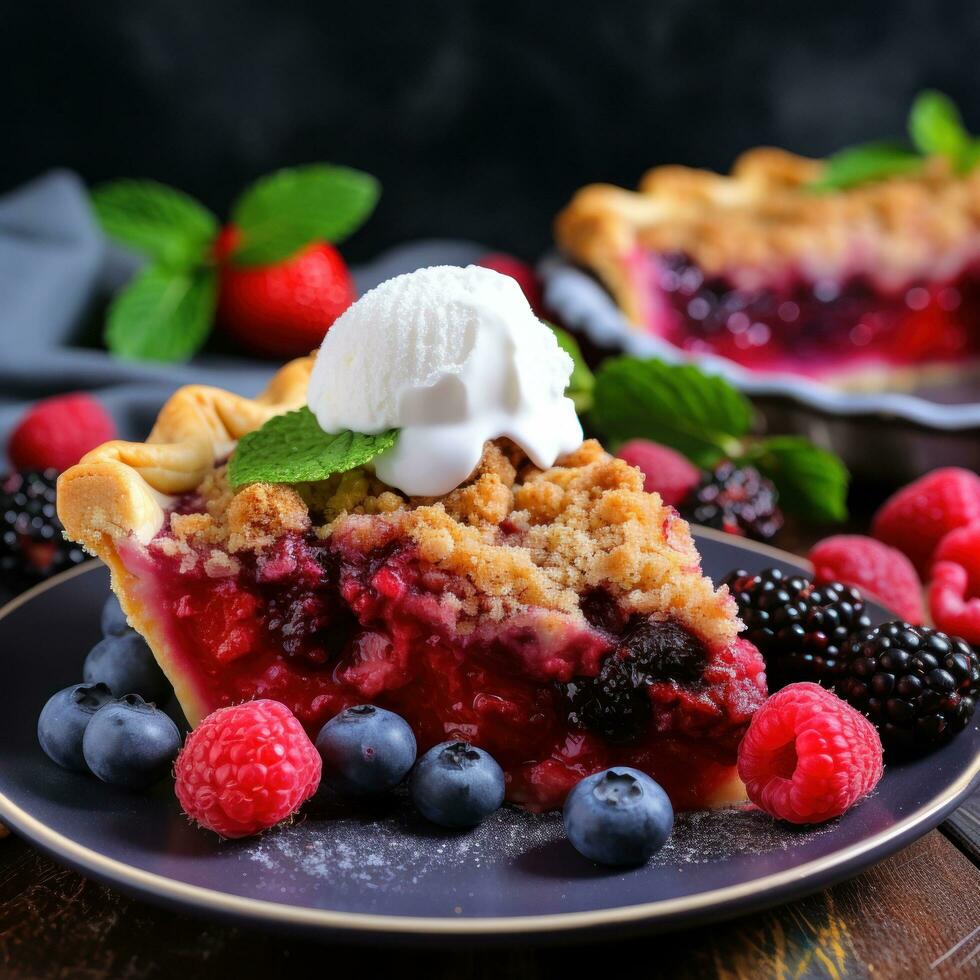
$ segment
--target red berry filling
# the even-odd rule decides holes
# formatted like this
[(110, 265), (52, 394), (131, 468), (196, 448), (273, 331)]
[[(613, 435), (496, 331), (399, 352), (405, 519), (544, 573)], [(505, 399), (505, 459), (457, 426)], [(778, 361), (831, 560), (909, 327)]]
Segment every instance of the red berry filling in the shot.
[(973, 267), (946, 281), (921, 281), (890, 289), (860, 274), (840, 282), (787, 273), (781, 281), (763, 285), (744, 286), (723, 275), (706, 276), (697, 264), (681, 253), (662, 254), (638, 252), (632, 261), (633, 273), (647, 297), (648, 328), (685, 350), (719, 354), (753, 369), (788, 370), (817, 377), (847, 367), (956, 361), (980, 355), (980, 331), (976, 328), (980, 294), (980, 273)]
[[(537, 809), (555, 808), (578, 779), (614, 764), (645, 769), (666, 788), (676, 807), (693, 808), (731, 797), (738, 740), (766, 692), (762, 658), (751, 644), (739, 641), (729, 648), (710, 647), (674, 624), (627, 617), (611, 595), (599, 589), (583, 597), (584, 618), (535, 607), (501, 623), (488, 618), (462, 622), (445, 596), (463, 592), (464, 580), (424, 563), (412, 543), (393, 534), (387, 544), (364, 552), (353, 535), (336, 532), (326, 541), (311, 534), (286, 536), (259, 557), (241, 557), (239, 571), (221, 578), (207, 574), (207, 561), (181, 569), (181, 558), (131, 549), (123, 557), (144, 588), (144, 598), (155, 603), (172, 649), (180, 651), (181, 662), (170, 666), (177, 682), (194, 691), (204, 712), (252, 698), (273, 699), (287, 705), (311, 735), (343, 708), (368, 701), (402, 714), (416, 733), (420, 752), (447, 739), (467, 740), (491, 752), (507, 774), (508, 798)], [(571, 704), (569, 689), (595, 679), (620, 661), (628, 666), (629, 698), (642, 707), (625, 739), (579, 717)]]

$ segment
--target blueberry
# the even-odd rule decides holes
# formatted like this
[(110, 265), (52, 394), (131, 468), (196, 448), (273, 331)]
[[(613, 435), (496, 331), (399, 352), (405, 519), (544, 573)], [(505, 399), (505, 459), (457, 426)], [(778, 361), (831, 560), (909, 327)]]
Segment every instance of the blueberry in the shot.
[(83, 677), (86, 683), (105, 683), (117, 698), (132, 693), (156, 704), (165, 704), (172, 694), (171, 686), (155, 660), (143, 637), (131, 630), (121, 635), (108, 635), (92, 648), (85, 660), (83, 667)]
[(127, 634), (130, 630), (126, 616), (122, 609), (118, 599), (114, 594), (110, 594), (103, 607), (101, 614), (101, 629), (104, 636)]
[(345, 709), (324, 725), (316, 739), (316, 746), (323, 761), (322, 784), (344, 795), (360, 797), (380, 795), (394, 788), (410, 770), (415, 760), (416, 744), (414, 734), (405, 720), (393, 712), (371, 705), (361, 705)]
[(109, 784), (135, 789), (143, 789), (153, 784), (169, 772), (180, 746), (180, 736), (176, 726), (169, 716), (137, 695), (129, 694), (118, 700), (110, 701), (97, 711), (85, 731), (83, 742), (84, 758), (90, 770), (101, 780)]
[(673, 810), (667, 794), (655, 781), (641, 771), (626, 767), (615, 767), (585, 778), (574, 787), (564, 804), (563, 819), (566, 833), (573, 846), (584, 856), (599, 863), (613, 865), (641, 865), (664, 844), (670, 835), (673, 824)]
[(505, 789), (504, 775), (499, 765), (488, 753), (465, 742), (458, 741), (439, 744), (428, 751), (419, 761), (410, 779), (410, 791), (415, 807), (428, 819), (442, 826), (453, 828), (474, 827), (503, 804)]
[(112, 696), (108, 687), (102, 684), (78, 684), (63, 689), (52, 696), (43, 707), (38, 720), (38, 738), (43, 751), (56, 763), (64, 768), (82, 772), (88, 772), (82, 749), (83, 736), (87, 726), (96, 713)]

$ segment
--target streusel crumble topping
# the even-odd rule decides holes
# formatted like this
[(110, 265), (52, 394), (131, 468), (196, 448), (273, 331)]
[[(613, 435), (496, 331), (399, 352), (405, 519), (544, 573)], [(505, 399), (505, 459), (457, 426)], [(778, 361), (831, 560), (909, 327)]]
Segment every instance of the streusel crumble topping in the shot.
[(640, 471), (608, 454), (592, 439), (548, 470), (538, 470), (511, 442), (487, 442), (480, 464), (466, 483), (440, 499), (404, 498), (364, 469), (344, 473), (317, 484), (296, 486), (253, 484), (235, 493), (230, 489), (223, 466), (216, 467), (196, 491), (169, 515), (169, 528), (152, 545), (191, 568), (200, 562), (211, 578), (234, 574), (244, 553), (261, 554), (285, 534), (314, 534), (321, 540), (350, 538), (364, 552), (385, 546), (398, 536), (415, 543), (421, 558), (438, 570), (464, 578), (471, 588), (470, 596), (446, 595), (464, 615), (480, 612), (499, 619), (531, 606), (580, 616), (580, 597), (600, 587), (612, 593), (627, 612), (675, 617), (711, 642), (731, 643), (739, 626), (727, 588), (717, 590), (701, 573), (699, 557), (686, 523), (655, 494), (645, 493)]
[(644, 176), (636, 193), (607, 185), (591, 185), (580, 190), (556, 221), (558, 244), (577, 260), (592, 265), (604, 249), (624, 253), (635, 246), (658, 252), (684, 252), (711, 274), (758, 268), (771, 278), (773, 268), (798, 264), (819, 277), (866, 270), (892, 283), (931, 271), (939, 255), (948, 255), (953, 264), (973, 255), (980, 218), (980, 173), (956, 174), (942, 157), (931, 158), (922, 173), (857, 185), (834, 193), (814, 193), (808, 185), (820, 177), (826, 164), (772, 148), (756, 148), (741, 155), (728, 176), (676, 165), (656, 167)]

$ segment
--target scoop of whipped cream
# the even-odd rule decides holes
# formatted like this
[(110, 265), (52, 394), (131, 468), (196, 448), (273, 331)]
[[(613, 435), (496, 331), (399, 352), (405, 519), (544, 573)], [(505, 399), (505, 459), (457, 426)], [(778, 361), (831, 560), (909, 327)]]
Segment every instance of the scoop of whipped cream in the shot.
[(373, 461), (378, 478), (412, 496), (441, 496), (463, 483), (478, 463), (485, 440), (506, 436), (520, 446), (538, 467), (547, 467), (582, 443), (583, 432), (572, 403), (564, 394), (574, 363), (558, 345), (552, 331), (536, 317), (514, 279), (481, 267), (430, 267), (388, 280), (364, 295), (334, 322), (318, 352), (309, 385), (308, 404), (323, 429), (331, 433), (345, 430), (373, 434), (397, 427), (401, 432), (395, 445)]

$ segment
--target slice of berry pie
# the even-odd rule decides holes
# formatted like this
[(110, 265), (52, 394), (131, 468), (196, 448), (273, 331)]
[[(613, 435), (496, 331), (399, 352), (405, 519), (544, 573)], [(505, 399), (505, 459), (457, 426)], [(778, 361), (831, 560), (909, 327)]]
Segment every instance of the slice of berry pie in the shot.
[(940, 156), (928, 158), (917, 171), (828, 191), (817, 186), (827, 164), (766, 147), (744, 153), (727, 176), (680, 166), (661, 166), (646, 173), (636, 193), (604, 184), (582, 188), (556, 220), (556, 238), (564, 253), (599, 276), (632, 323), (687, 351), (719, 354), (754, 370), (793, 372), (847, 387), (909, 388), (958, 374), (973, 377), (980, 362), (980, 170), (961, 172)]
[[(413, 496), (380, 479), (373, 463), (292, 483), (242, 480), (239, 465), (251, 431), (301, 416), (313, 359), (286, 365), (256, 401), (198, 385), (180, 390), (167, 402), (146, 444), (108, 442), (60, 477), (59, 512), (69, 535), (109, 564), (116, 593), (131, 623), (147, 638), (192, 725), (215, 708), (257, 697), (282, 701), (312, 734), (344, 707), (369, 702), (396, 711), (411, 724), (421, 750), (454, 737), (489, 750), (506, 772), (508, 799), (539, 810), (556, 807), (579, 778), (614, 764), (634, 766), (654, 775), (679, 807), (696, 807), (743, 798), (735, 768), (738, 740), (766, 694), (764, 665), (756, 648), (736, 636), (741, 627), (732, 598), (704, 577), (688, 525), (643, 486), (642, 473), (589, 440), (546, 465), (536, 465), (515, 438), (494, 437), (477, 445), (478, 465), (451, 490), (438, 496)], [(357, 315), (350, 311), (333, 326), (318, 357), (345, 350), (343, 332)], [(471, 338), (484, 361), (492, 349), (478, 329)], [(468, 278), (460, 303), (470, 303), (473, 282)], [(504, 388), (504, 400), (517, 405), (514, 388)], [(431, 418), (412, 398), (414, 417)], [(369, 323), (357, 327), (368, 344)]]

